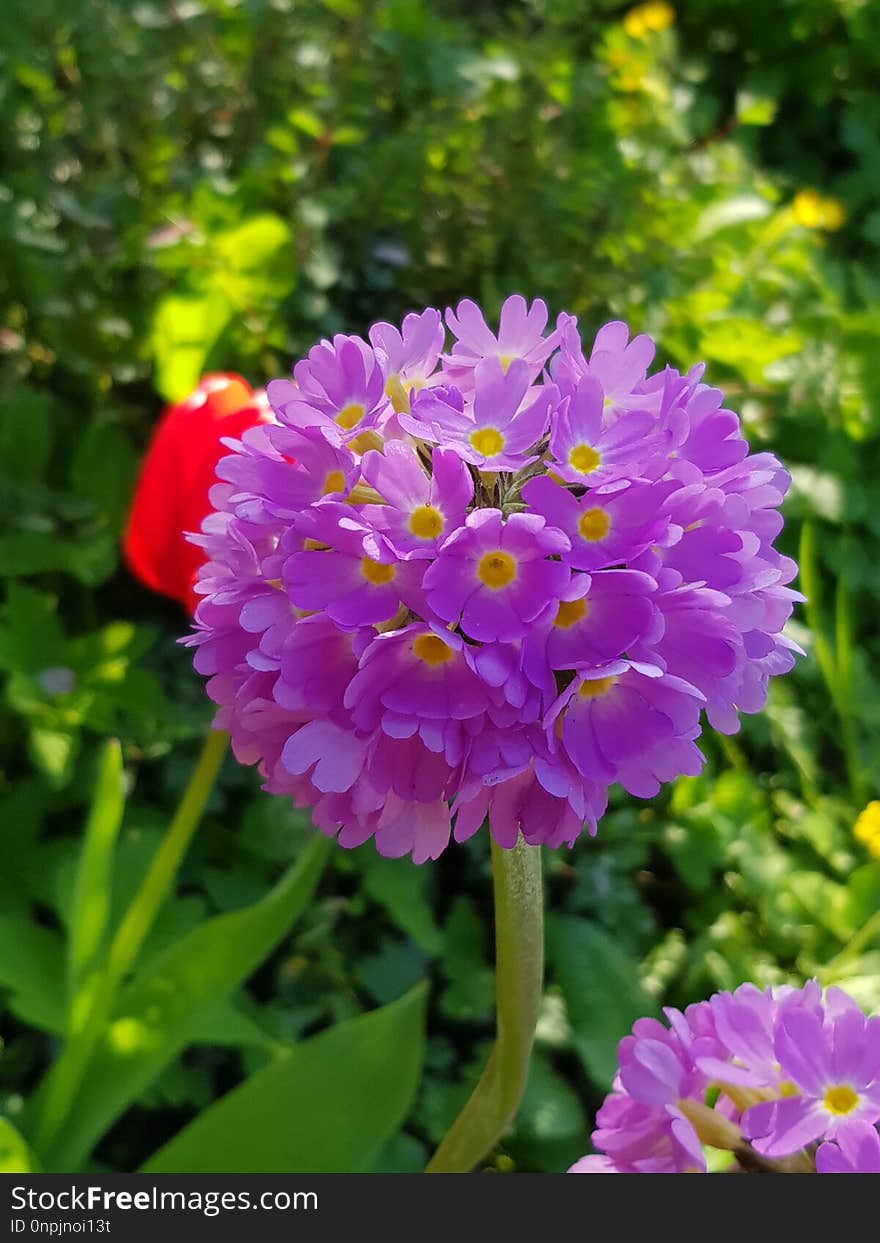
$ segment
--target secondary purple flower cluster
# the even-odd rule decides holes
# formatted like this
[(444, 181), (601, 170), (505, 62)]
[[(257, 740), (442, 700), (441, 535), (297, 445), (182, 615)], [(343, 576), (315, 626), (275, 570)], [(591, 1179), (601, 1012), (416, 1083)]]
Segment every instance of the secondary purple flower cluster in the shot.
[(771, 453), (750, 454), (738, 421), (696, 366), (684, 376), (669, 366), (649, 376), (655, 345), (618, 322), (605, 324), (586, 353), (573, 316), (562, 314), (551, 332), (545, 303), (512, 296), (503, 305), (497, 334), (471, 300), (446, 313), (452, 348), (438, 310), (407, 315), (400, 329), (377, 322), (368, 339), (340, 335), (320, 343), (267, 393), (277, 423), (252, 428), (221, 462), (200, 541), (210, 558), (197, 583), (196, 660), (240, 761), (259, 765), (267, 789), (312, 807), (316, 825), (348, 847), (374, 837), (380, 853), (423, 861), (475, 833), (487, 817), (499, 845), (572, 843), (585, 825), (594, 833), (612, 783), (645, 798), (678, 775), (698, 773), (701, 711), (724, 733), (738, 729), (738, 714), (762, 708), (769, 678), (792, 667), (795, 646), (780, 633), (798, 595), (787, 586), (797, 567), (773, 548), (789, 477)]
[(668, 1026), (652, 1018), (639, 1019), (618, 1047), (619, 1068), (612, 1090), (599, 1111), (592, 1141), (601, 1154), (584, 1157), (569, 1171), (579, 1173), (673, 1173), (706, 1171), (704, 1145), (734, 1153), (734, 1169), (750, 1172), (880, 1173), (880, 1016), (867, 1019), (850, 995), (837, 988), (829, 988), (824, 998), (816, 980), (804, 987), (761, 991), (750, 983), (680, 1011), (665, 1009)]

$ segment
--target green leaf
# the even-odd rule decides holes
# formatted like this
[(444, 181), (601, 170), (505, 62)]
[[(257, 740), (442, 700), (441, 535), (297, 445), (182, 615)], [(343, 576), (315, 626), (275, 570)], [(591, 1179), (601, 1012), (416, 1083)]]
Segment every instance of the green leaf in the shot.
[(167, 296), (158, 304), (152, 335), (152, 349), (155, 366), (155, 385), (161, 396), (169, 401), (181, 400), (197, 387), (209, 353), (232, 316), (233, 307), (216, 292), (204, 297)]
[(424, 957), (413, 943), (383, 937), (378, 953), (362, 956), (355, 970), (355, 977), (373, 1000), (380, 1005), (392, 1001), (410, 989), (426, 975), (426, 966)]
[[(120, 530), (127, 514), (137, 468), (137, 458), (128, 437), (121, 428), (97, 416), (81, 433), (71, 467), (71, 483), (78, 494), (93, 502), (109, 522), (114, 533)], [(113, 470), (107, 470), (107, 462), (113, 462)]]
[(271, 1045), (271, 1039), (258, 1023), (243, 1012), (232, 998), (223, 998), (218, 1004), (201, 1012), (192, 1032), (192, 1043), (236, 1048), (252, 1047), (268, 1051)]
[(771, 205), (766, 199), (754, 194), (744, 194), (712, 203), (700, 216), (694, 232), (695, 239), (702, 240), (723, 229), (766, 217), (771, 212)]
[(291, 245), (291, 232), (289, 226), (279, 217), (268, 213), (250, 218), (242, 225), (217, 235), (214, 241), (216, 251), (230, 271), (244, 274), (256, 272), (269, 267), (283, 251)]
[(741, 125), (762, 126), (770, 125), (774, 121), (777, 111), (777, 101), (771, 96), (744, 89), (737, 92), (736, 101), (736, 119)]
[(124, 774), (121, 748), (117, 739), (111, 739), (106, 743), (100, 756), (97, 783), (86, 827), (74, 882), (68, 946), (68, 968), (71, 1000), (75, 1003), (76, 994), (87, 973), (94, 965), (106, 931), (111, 902), (114, 851), (125, 807)]
[(706, 891), (712, 884), (716, 872), (721, 866), (724, 860), (723, 844), (714, 825), (695, 821), (686, 825), (671, 822), (665, 826), (662, 833), (662, 843), (676, 870), (686, 885), (697, 893)]
[(0, 856), (5, 861), (0, 876), (0, 910), (4, 915), (27, 919), (30, 913), (27, 877), (50, 794), (45, 784), (34, 776), (28, 779), (18, 779), (15, 788), (7, 792), (0, 801)]
[(765, 381), (767, 368), (780, 360), (798, 354), (804, 345), (800, 334), (794, 329), (772, 329), (762, 320), (726, 314), (723, 319), (710, 322), (703, 326), (699, 348), (699, 352), (740, 372), (750, 384), (759, 385)]
[(302, 132), (313, 138), (319, 138), (324, 130), (324, 123), (316, 114), (303, 108), (298, 108), (291, 111), (288, 115), (288, 119), (292, 125)]
[(70, 780), (79, 747), (79, 739), (76, 733), (62, 728), (56, 729), (32, 726), (29, 736), (29, 748), (35, 764), (43, 773), (52, 787), (61, 788)]
[(261, 901), (245, 909), (209, 919), (144, 966), (120, 997), (107, 1030), (86, 1073), (66, 1128), (46, 1161), (53, 1168), (76, 1169), (101, 1135), (196, 1035), (205, 1039), (204, 1014), (234, 992), (270, 953), (305, 908), (318, 882), (328, 851), (327, 839), (315, 837), (297, 862)]
[(0, 462), (3, 466), (0, 470), (18, 485), (38, 482), (43, 479), (51, 452), (52, 442), (51, 402), (47, 394), (22, 386), (5, 393), (0, 410)]
[(589, 1125), (579, 1097), (570, 1084), (557, 1073), (549, 1059), (539, 1051), (532, 1056), (526, 1089), (517, 1115), (513, 1140), (509, 1145), (520, 1163), (549, 1172), (557, 1172), (564, 1169), (583, 1153)]
[(66, 651), (66, 641), (57, 617), (57, 602), (52, 597), (19, 583), (10, 582), (7, 587), (5, 607), (5, 623), (0, 629), (0, 667), (12, 671), (35, 672), (43, 667), (61, 663)]
[(145, 1173), (188, 1172), (282, 1173), (363, 1172), (369, 1169), (382, 1148), (405, 1119), (420, 1079), (424, 1048), (425, 986), (421, 986), (388, 1006), (340, 1024), (295, 1047), (214, 1104), (160, 1150), (143, 1167)]
[(57, 933), (30, 921), (9, 916), (0, 916), (0, 986), (9, 989), (11, 994), (7, 1004), (14, 1014), (24, 1022), (57, 1034), (63, 1030), (65, 1021), (64, 1005), (65, 987), (63, 975), (64, 959), (63, 943)]
[(408, 860), (387, 859), (377, 855), (369, 861), (364, 877), (364, 887), (369, 895), (384, 906), (396, 924), (414, 940), (425, 953), (433, 956), (439, 953), (443, 944), (443, 935), (433, 919), (429, 898), (428, 887), (432, 874), (425, 869), (415, 870)]
[(854, 921), (852, 896), (846, 887), (835, 882), (823, 874), (815, 871), (802, 870), (791, 873), (787, 879), (787, 887), (815, 924), (828, 930), (841, 941), (847, 940), (853, 933), (857, 925)]
[(653, 1013), (655, 1007), (638, 982), (637, 964), (619, 949), (607, 932), (594, 923), (568, 916), (555, 916), (548, 919), (548, 961), (563, 994), (573, 1032), (574, 1046), (586, 1070), (599, 1086), (609, 1087), (616, 1069), (616, 1047), (619, 1040), (628, 1033), (635, 1018)]
[(28, 575), (58, 571), (68, 573), (87, 584), (94, 585), (103, 581), (113, 572), (117, 558), (114, 538), (108, 530), (101, 530), (92, 536), (78, 539), (60, 538), (58, 534), (38, 531), (22, 531), (0, 536), (0, 576)]
[(495, 974), (484, 958), (486, 930), (471, 900), (462, 894), (454, 900), (445, 924), (445, 943), (442, 960), (442, 969), (449, 982), (441, 997), (440, 1007), (444, 1015), (457, 1021), (480, 1021), (492, 1015), (495, 992)]
[(858, 929), (868, 921), (880, 908), (880, 862), (871, 862), (858, 868), (849, 875), (846, 887), (846, 926), (853, 930)]
[(12, 1123), (4, 1117), (0, 1117), (0, 1174), (21, 1174), (42, 1172), (36, 1157)]

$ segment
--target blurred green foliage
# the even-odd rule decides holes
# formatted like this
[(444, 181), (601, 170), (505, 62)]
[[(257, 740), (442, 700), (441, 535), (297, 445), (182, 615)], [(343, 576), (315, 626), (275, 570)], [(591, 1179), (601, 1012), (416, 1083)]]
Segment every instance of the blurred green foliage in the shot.
[[(514, 289), (579, 314), (587, 332), (615, 316), (657, 336), (663, 357), (683, 367), (702, 358), (741, 414), (754, 446), (774, 448), (793, 472), (784, 547), (800, 557), (809, 604), (791, 629), (809, 653), (737, 739), (706, 738), (707, 769), (646, 806), (620, 797), (593, 840), (547, 857), (548, 983), (530, 1086), (499, 1167), (560, 1170), (584, 1151), (592, 1113), (613, 1072), (615, 1044), (636, 1015), (751, 980), (839, 979), (871, 1010), (880, 1006), (880, 937), (856, 936), (880, 904), (880, 865), (851, 834), (856, 815), (878, 787), (880, 314), (880, 7), (865, 0), (776, 0), (771, 12), (742, 0), (702, 0), (652, 31), (611, 0), (500, 0), (480, 5), (414, 0), (8, 0), (0, 12), (0, 662), (3, 680), (0, 720), (1, 1166), (39, 1162), (27, 1149), (28, 1106), (67, 1022), (67, 961), (84, 961), (117, 925), (184, 787), (210, 714), (200, 684), (175, 642), (185, 618), (132, 583), (119, 565), (117, 543), (137, 462), (162, 400), (183, 396), (206, 368), (239, 369), (255, 384), (282, 372), (320, 336), (471, 294), (492, 308)], [(322, 1162), (415, 1171), (468, 1095), (493, 1033), (489, 851), (480, 839), (419, 870), (364, 849), (332, 852), (316, 897), (291, 931), (274, 923), (280, 874), (311, 840), (306, 819), (228, 764), (178, 884), (141, 953), (126, 1004), (149, 1017), (150, 988), (187, 975), (186, 938), (221, 944), (229, 913), (260, 931), (226, 995), (202, 981), (207, 1010), (161, 1009), (162, 1050), (133, 1045), (122, 998), (114, 1057), (141, 1050), (114, 1102), (97, 1072), (88, 1139), (68, 1135), (67, 1157), (99, 1169), (167, 1168), (276, 1097), (332, 1079), (334, 1039), (362, 1050), (345, 1081), (353, 1095), (387, 1055), (410, 1057), (372, 1132), (342, 1127)], [(93, 807), (87, 842), (119, 835), (111, 883), (99, 853), (84, 865), (83, 830), (98, 775), (104, 799), (126, 794), (125, 810)], [(431, 980), (423, 1076), (413, 1103), (420, 1053), (420, 980)], [(263, 1137), (282, 1162), (300, 1159), (282, 1128)], [(102, 887), (98, 925), (82, 925), (83, 894)], [(115, 776), (105, 739), (120, 739), (124, 769)]]

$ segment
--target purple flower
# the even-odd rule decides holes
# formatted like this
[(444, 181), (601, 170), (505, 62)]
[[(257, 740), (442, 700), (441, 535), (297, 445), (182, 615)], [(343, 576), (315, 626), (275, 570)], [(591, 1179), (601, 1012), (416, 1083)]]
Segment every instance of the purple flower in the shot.
[(516, 471), (536, 459), (527, 455), (545, 433), (555, 389), (546, 387), (524, 404), (530, 381), (529, 369), (523, 361), (515, 360), (505, 369), (496, 358), (477, 363), (474, 373), (474, 392), (463, 398), (460, 391), (443, 386), (426, 389), (414, 400), (411, 416), (401, 415), (399, 421), (404, 429), (423, 440), (453, 446), (462, 460), (487, 471)]
[(407, 589), (414, 586), (412, 565), (398, 563), (390, 543), (350, 514), (346, 507), (337, 503), (325, 502), (312, 507), (301, 519), (300, 530), (315, 547), (295, 552), (284, 563), (281, 570), (281, 583), (291, 603), (306, 612), (325, 610), (328, 618), (342, 628), (374, 625), (393, 618)]
[(490, 704), (485, 685), (464, 659), (462, 637), (445, 630), (434, 631), (420, 624), (378, 635), (364, 652), (359, 669), (348, 685), (344, 699), (357, 729), (369, 734), (379, 726), (390, 738), (411, 737), (420, 727), (424, 728), (423, 739), (430, 750), (436, 753), (443, 747), (443, 727), (483, 714)]
[(751, 1106), (743, 1118), (743, 1133), (751, 1139), (756, 1150), (769, 1157), (785, 1156), (820, 1138), (836, 1139), (854, 1122), (876, 1123), (880, 1118), (880, 1017), (867, 1019), (853, 1004), (838, 1014), (826, 1017), (825, 1023), (813, 1010), (794, 1008), (778, 1017), (773, 1046), (783, 1075), (794, 1085), (797, 1094)]
[(646, 373), (656, 351), (652, 339), (642, 333), (629, 342), (629, 329), (625, 323), (616, 321), (604, 325), (597, 333), (588, 362), (585, 357), (575, 323), (571, 322), (565, 325), (561, 334), (561, 350), (554, 374), (576, 385), (583, 376), (592, 377), (601, 387), (604, 408), (611, 415), (618, 414), (624, 409), (644, 409), (657, 411), (657, 401), (662, 389), (645, 386)]
[(554, 670), (575, 669), (588, 665), (599, 666), (620, 656), (640, 642), (648, 644), (660, 638), (664, 626), (663, 617), (651, 598), (658, 588), (654, 578), (636, 571), (611, 569), (594, 575), (574, 574), (551, 623), (544, 631), (536, 631), (530, 640), (528, 650), (529, 667), (538, 678), (547, 664)]
[[(654, 484), (626, 483), (586, 492), (581, 498), (546, 477), (539, 477), (528, 482), (522, 490), (523, 497), (534, 510), (569, 536), (570, 548), (565, 558), (574, 569), (595, 570), (635, 561), (646, 549), (670, 537), (670, 521), (663, 509), (663, 502), (672, 485), (665, 483)], [(672, 533), (680, 535), (678, 527)]]
[(835, 1143), (826, 1142), (819, 1146), (816, 1156), (817, 1172), (824, 1174), (880, 1174), (880, 1135), (875, 1127), (856, 1121), (838, 1135)]
[(266, 387), (270, 405), (281, 423), (294, 427), (326, 426), (342, 441), (350, 441), (375, 425), (388, 405), (385, 389), (385, 378), (373, 349), (359, 338), (339, 335), (330, 342), (325, 340), (310, 350), (307, 360), (297, 363), (294, 369), (295, 384), (282, 380), (273, 381)]
[(663, 461), (668, 438), (658, 426), (657, 421), (648, 411), (636, 410), (623, 415), (615, 421), (606, 421), (604, 417), (604, 395), (602, 385), (595, 376), (587, 374), (581, 378), (572, 394), (564, 399), (552, 417), (549, 444), (553, 473), (569, 484), (595, 486), (628, 478), (638, 478), (651, 462)]
[(547, 305), (538, 298), (529, 307), (522, 295), (509, 296), (502, 305), (497, 336), (487, 326), (481, 310), (472, 300), (461, 300), (455, 310), (447, 309), (446, 320), (456, 340), (451, 352), (444, 358), (444, 372), (461, 387), (470, 383), (472, 373), (479, 363), (487, 359), (496, 359), (505, 370), (516, 360), (524, 362), (531, 378), (537, 374), (559, 342), (562, 328), (574, 319), (562, 314), (556, 331), (547, 336), (543, 336), (548, 320)]
[(583, 669), (555, 701), (547, 715), (546, 724), (555, 730), (568, 757), (586, 780), (606, 785), (618, 782), (632, 793), (650, 797), (665, 779), (665, 766), (672, 755), (679, 772), (698, 772), (703, 759), (692, 741), (698, 734), (702, 695), (695, 688), (655, 666), (618, 659), (599, 666)]
[(402, 441), (389, 441), (381, 454), (375, 450), (365, 453), (361, 463), (363, 478), (379, 495), (384, 504), (365, 504), (363, 514), (377, 531), (382, 533), (399, 558), (432, 558), (445, 539), (461, 526), (474, 495), (473, 482), (465, 464), (458, 455), (448, 449), (435, 449), (430, 459), (431, 471), (430, 478), (412, 446)]
[(411, 313), (405, 316), (400, 331), (389, 323), (379, 322), (370, 327), (369, 340), (384, 365), (386, 373), (385, 389), (390, 397), (396, 392), (395, 381), (406, 391), (421, 387), (435, 371), (445, 338), (440, 312), (429, 307), (420, 314)]
[[(742, 713), (761, 710), (770, 678), (790, 669), (799, 649), (782, 631), (799, 595), (790, 586), (797, 567), (774, 548), (788, 475), (771, 453), (750, 454), (737, 419), (697, 366), (683, 375), (670, 366), (649, 375), (654, 343), (613, 322), (584, 348), (574, 318), (562, 313), (549, 333), (547, 306), (515, 295), (504, 301), (497, 333), (468, 299), (448, 314), (451, 349), (437, 309), (407, 315), (399, 327), (380, 321), (367, 334), (323, 340), (268, 390), (275, 418), (230, 441), (210, 497), (214, 510), (194, 539), (206, 552), (190, 646), (239, 760), (259, 767), (266, 789), (310, 809), (316, 827), (351, 848), (372, 838), (382, 853), (424, 861), (487, 825), (498, 843), (571, 844), (582, 832), (595, 833), (614, 784), (647, 799), (677, 776), (699, 772), (701, 713), (718, 729), (733, 732)], [(776, 1003), (737, 998), (729, 1030), (740, 1030), (740, 1052), (729, 1088), (760, 1107), (790, 1075), (775, 1071)], [(640, 1100), (619, 1107), (637, 1113), (660, 1146), (638, 1159), (665, 1169), (694, 1167), (692, 1120), (673, 1101), (658, 1124)]]
[[(839, 989), (829, 989), (824, 999), (817, 983), (811, 980), (805, 987), (761, 991), (749, 984), (681, 1012), (667, 1009), (668, 1028), (654, 1019), (639, 1019), (618, 1047), (619, 1069), (611, 1092), (599, 1111), (592, 1141), (600, 1153), (575, 1164), (573, 1172), (670, 1172), (705, 1169), (704, 1147), (729, 1150), (741, 1170), (836, 1173), (880, 1172), (880, 1142), (875, 1124), (880, 1116), (880, 1018), (866, 1019), (853, 1000)], [(815, 1140), (824, 1139), (814, 1158)]]
[(472, 512), (463, 525), (447, 539), (425, 576), (423, 584), (429, 606), (442, 622), (460, 624), (465, 634), (479, 642), (512, 642), (526, 635), (532, 623), (555, 608), (569, 581), (569, 570), (553, 557), (568, 550), (568, 538), (537, 515), (514, 513), (505, 521), (501, 510), (487, 509)]
[(325, 497), (345, 497), (359, 477), (358, 463), (348, 450), (336, 442), (333, 434), (324, 427), (291, 428), (269, 425), (252, 430), (258, 435), (247, 434), (239, 454), (222, 458), (217, 469), (218, 477), (233, 484), (232, 512), (245, 522), (268, 523), (275, 519), (293, 521), (308, 505)]
[(748, 1089), (769, 1090), (776, 1096), (791, 1094), (795, 1089), (776, 1059), (774, 1036), (779, 1013), (789, 1004), (821, 1013), (821, 991), (813, 981), (803, 989), (786, 997), (775, 997), (749, 984), (742, 985), (732, 993), (715, 994), (710, 1000), (715, 1029), (724, 1047), (724, 1057), (706, 1056), (699, 1060), (700, 1071), (724, 1084), (728, 1093), (731, 1087), (745, 1089), (739, 1096), (740, 1101), (747, 1102), (751, 1099)]

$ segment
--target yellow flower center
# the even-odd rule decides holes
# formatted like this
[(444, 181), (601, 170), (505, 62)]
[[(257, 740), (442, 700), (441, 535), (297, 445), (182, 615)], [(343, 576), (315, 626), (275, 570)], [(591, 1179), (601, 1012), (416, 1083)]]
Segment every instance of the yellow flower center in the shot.
[(614, 676), (610, 676), (605, 678), (590, 680), (584, 680), (581, 684), (578, 691), (579, 696), (584, 699), (591, 699), (601, 697), (608, 693), (618, 679)]
[(511, 355), (502, 354), (498, 356), (503, 371), (505, 374), (510, 365), (514, 358), (515, 357)]
[(336, 416), (335, 422), (345, 430), (350, 430), (356, 426), (364, 416), (365, 412), (365, 408), (361, 403), (351, 402), (344, 406)]
[(495, 428), (488, 427), (477, 430), (470, 435), (470, 443), (476, 452), (487, 458), (495, 456), (503, 450), (505, 442), (503, 437)]
[(800, 1095), (799, 1088), (790, 1080), (782, 1080), (778, 1086), (779, 1093), (782, 1098), (788, 1098)]
[(395, 570), (394, 565), (379, 563), (364, 555), (361, 561), (361, 573), (368, 582), (374, 585), (385, 585), (395, 578)]
[(583, 599), (578, 599), (570, 602), (564, 601), (560, 602), (554, 624), (557, 628), (568, 629), (584, 618), (588, 612), (587, 602)]
[(343, 491), (345, 486), (344, 472), (338, 471), (329, 471), (325, 479), (322, 491), (322, 495)]
[(593, 507), (584, 511), (578, 522), (578, 530), (583, 539), (590, 542), (597, 542), (606, 536), (610, 527), (610, 520), (606, 511), (597, 507)]
[(442, 531), (444, 522), (442, 513), (436, 508), (429, 505), (423, 505), (416, 508), (411, 514), (408, 525), (410, 532), (419, 539), (428, 540), (435, 539)]
[(858, 1095), (848, 1084), (830, 1086), (826, 1091), (824, 1098), (824, 1105), (829, 1112), (835, 1115), (841, 1116), (849, 1114), (857, 1105), (859, 1101)]
[(571, 467), (578, 472), (585, 475), (590, 473), (600, 465), (601, 459), (599, 453), (591, 446), (581, 442), (570, 451), (568, 460)]
[(421, 634), (414, 640), (412, 650), (417, 659), (433, 668), (446, 663), (453, 658), (453, 649), (437, 636), (432, 634)]
[(517, 569), (515, 559), (505, 552), (500, 550), (485, 554), (478, 563), (477, 574), (480, 581), (493, 590), (497, 590), (507, 586), (516, 576)]

